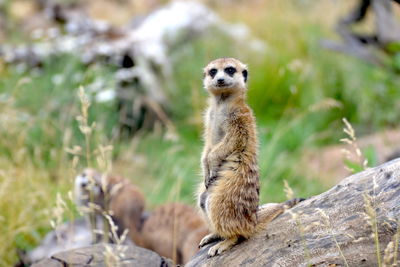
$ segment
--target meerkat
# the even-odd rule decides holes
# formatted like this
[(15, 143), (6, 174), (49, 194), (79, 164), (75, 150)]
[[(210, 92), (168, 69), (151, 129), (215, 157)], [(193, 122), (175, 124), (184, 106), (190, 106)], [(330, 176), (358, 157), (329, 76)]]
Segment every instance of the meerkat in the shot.
[(201, 217), (195, 209), (187, 205), (180, 203), (169, 203), (159, 207), (154, 210), (145, 222), (142, 229), (143, 247), (152, 250), (165, 257), (173, 259), (176, 264), (186, 264), (189, 260), (198, 250), (198, 245), (204, 236), (209, 233), (207, 227)]
[(299, 200), (294, 200), (284, 203), (271, 203), (259, 207), (259, 173), (257, 159), (258, 143), (255, 120), (252, 111), (246, 102), (248, 71), (246, 65), (233, 58), (220, 58), (209, 63), (204, 69), (204, 88), (209, 92), (209, 99), (208, 108), (205, 115), (204, 147), (201, 159), (204, 180), (200, 185), (198, 191), (198, 204), (211, 233), (203, 238), (198, 246), (202, 247), (217, 240), (221, 241), (208, 249), (208, 256), (214, 256), (220, 254), (234, 246), (241, 239), (248, 239), (256, 233), (287, 208), (296, 204)]
[(138, 188), (131, 183), (128, 179), (118, 176), (110, 175), (104, 176), (99, 172), (93, 169), (87, 168), (80, 174), (75, 177), (75, 197), (78, 207), (88, 207), (90, 202), (97, 206), (96, 213), (96, 217), (100, 217), (103, 211), (109, 212), (113, 221), (118, 227), (118, 234), (121, 235), (128, 228), (128, 235), (137, 246), (142, 246), (143, 242), (140, 233), (145, 217), (144, 209), (145, 205), (145, 198)]

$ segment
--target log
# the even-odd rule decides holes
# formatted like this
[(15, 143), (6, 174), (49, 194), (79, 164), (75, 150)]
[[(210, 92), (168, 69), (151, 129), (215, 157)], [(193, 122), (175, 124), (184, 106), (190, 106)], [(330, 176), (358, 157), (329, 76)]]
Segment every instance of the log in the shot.
[(82, 248), (59, 252), (52, 256), (37, 263), (32, 265), (32, 267), (51, 267), (74, 266), (78, 267), (82, 266), (138, 266), (161, 267), (172, 267), (173, 265), (171, 260), (164, 258), (149, 250), (135, 246), (131, 246), (107, 244), (98, 244)]
[(381, 266), (399, 266), (400, 261), (393, 263), (396, 258), (400, 258), (398, 225), (400, 221), (400, 158), (379, 166), (348, 177), (326, 192), (308, 199), (282, 214), (273, 221), (262, 231), (250, 239), (246, 240), (219, 256), (208, 258), (206, 253), (212, 244), (201, 249), (186, 266), (350, 266), (378, 266), (378, 260), (382, 263)]

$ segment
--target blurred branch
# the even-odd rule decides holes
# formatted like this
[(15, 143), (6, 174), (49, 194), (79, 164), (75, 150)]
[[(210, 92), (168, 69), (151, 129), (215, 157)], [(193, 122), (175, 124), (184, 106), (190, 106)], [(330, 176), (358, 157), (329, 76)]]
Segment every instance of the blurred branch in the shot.
[[(382, 66), (385, 65), (384, 55), (390, 55), (387, 46), (391, 44), (400, 42), (400, 26), (397, 22), (392, 10), (392, 2), (400, 3), (400, 0), (360, 0), (354, 9), (352, 9), (348, 15), (340, 19), (337, 24), (335, 29), (341, 38), (343, 42), (337, 42), (330, 40), (323, 40), (322, 45), (328, 49), (345, 53), (359, 58), (370, 63)], [(375, 22), (376, 28), (374, 34), (361, 34), (354, 32), (351, 28), (351, 26), (364, 20), (369, 9), (373, 9), (371, 11), (375, 17)]]

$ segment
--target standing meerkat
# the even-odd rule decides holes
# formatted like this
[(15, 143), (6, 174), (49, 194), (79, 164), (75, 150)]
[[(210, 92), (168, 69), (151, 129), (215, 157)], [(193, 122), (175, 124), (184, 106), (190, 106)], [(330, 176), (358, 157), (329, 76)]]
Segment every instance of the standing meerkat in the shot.
[(198, 195), (198, 204), (206, 221), (209, 226), (211, 233), (202, 239), (199, 246), (203, 246), (217, 240), (223, 240), (209, 248), (208, 255), (213, 256), (220, 254), (238, 243), (240, 238), (249, 238), (261, 229), (265, 227), (267, 223), (283, 212), (287, 208), (295, 205), (298, 201), (297, 199), (278, 204), (272, 203), (259, 207), (259, 174), (257, 160), (258, 143), (255, 119), (251, 110), (246, 101), (248, 71), (246, 65), (233, 58), (220, 58), (209, 63), (204, 69), (204, 86), (209, 94), (209, 106), (205, 115), (204, 149), (202, 155), (202, 165), (204, 180), (199, 186)]

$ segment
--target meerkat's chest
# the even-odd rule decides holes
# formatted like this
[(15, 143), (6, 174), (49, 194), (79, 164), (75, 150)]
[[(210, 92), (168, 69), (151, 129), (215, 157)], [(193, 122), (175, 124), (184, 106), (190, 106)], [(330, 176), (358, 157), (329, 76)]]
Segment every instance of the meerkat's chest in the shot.
[(226, 124), (228, 116), (228, 115), (227, 111), (223, 108), (219, 108), (221, 109), (216, 108), (216, 109), (210, 111), (209, 117), (210, 135), (212, 144), (214, 145), (218, 143), (225, 137), (226, 133)]

